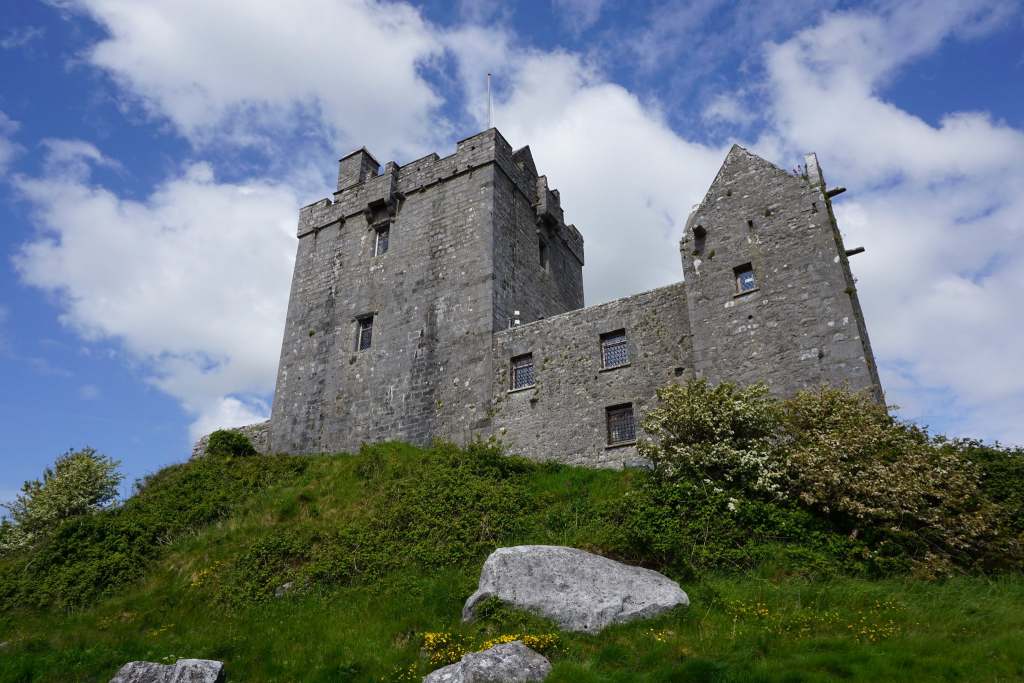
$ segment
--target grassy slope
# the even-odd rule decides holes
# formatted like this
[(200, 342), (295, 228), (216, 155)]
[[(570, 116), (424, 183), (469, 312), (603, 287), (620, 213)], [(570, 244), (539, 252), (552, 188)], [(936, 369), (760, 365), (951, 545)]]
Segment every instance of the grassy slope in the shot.
[[(358, 457), (315, 457), (273, 486), (255, 490), (217, 523), (177, 537), (148, 568), (145, 577), (84, 609), (0, 609), (0, 681), (106, 681), (125, 660), (204, 657), (226, 660), (231, 681), (417, 680), (429, 668), (419, 655), (423, 631), (450, 631), (476, 644), (502, 633), (547, 633), (553, 626), (523, 615), (504, 613), (470, 626), (459, 623), (462, 602), (475, 586), (478, 568), (489, 547), (538, 541), (604, 550), (610, 542), (600, 518), (603, 508), (630, 490), (633, 474), (519, 465), (507, 470), (432, 468), (421, 451), (392, 445)], [(817, 581), (793, 575), (786, 566), (764, 563), (750, 571), (683, 579), (693, 606), (653, 621), (613, 628), (596, 637), (562, 634), (551, 681), (816, 681), (839, 677), (854, 680), (1019, 680), (1024, 678), (1024, 580), (1014, 575), (995, 580), (964, 577), (940, 583), (834, 577)], [(266, 538), (311, 539), (333, 551), (286, 562), (265, 576), (251, 568), (274, 565), (253, 550)], [(268, 588), (291, 576), (319, 577), (313, 588), (278, 599), (262, 599)], [(345, 543), (374, 546), (377, 551), (340, 551), (330, 532), (359, 527), (367, 533)], [(408, 536), (409, 557), (381, 557), (395, 551), (383, 540)], [(466, 482), (466, 493), (454, 498), (437, 493), (456, 480)], [(443, 516), (447, 537), (421, 521), (423, 514)], [(467, 553), (448, 562), (445, 538)], [(485, 485), (491, 477), (503, 483), (495, 490)]]

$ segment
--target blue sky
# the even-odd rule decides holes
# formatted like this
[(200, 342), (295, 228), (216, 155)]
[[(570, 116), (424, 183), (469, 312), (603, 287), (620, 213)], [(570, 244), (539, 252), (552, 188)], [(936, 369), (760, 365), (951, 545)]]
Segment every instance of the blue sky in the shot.
[(380, 159), (404, 162), (429, 152), (451, 153), (455, 141), (485, 127), (484, 74), (494, 72), (495, 123), (514, 146), (528, 144), (587, 241), (586, 294), (589, 305), (680, 279), (677, 244), (687, 212), (699, 201), (733, 141), (791, 169), (807, 151), (816, 151), (831, 184), (850, 187), (835, 205), (848, 245), (868, 248), (852, 262), (887, 395), (903, 416), (945, 433), (1024, 444), (1024, 327), (1018, 291), (1024, 275), (1024, 15), (1020, 2), (803, 2), (799, 0), (655, 2), (596, 0), (392, 3), (307, 0), (300, 3), (191, 1), (143, 2), (120, 0), (23, 1), (0, 6), (0, 342), (1, 500), (68, 448), (90, 445), (122, 461), (129, 481), (186, 457), (193, 437), (214, 427), (255, 421), (268, 414), (295, 247), (297, 207), (330, 194), (339, 155), (364, 144)]

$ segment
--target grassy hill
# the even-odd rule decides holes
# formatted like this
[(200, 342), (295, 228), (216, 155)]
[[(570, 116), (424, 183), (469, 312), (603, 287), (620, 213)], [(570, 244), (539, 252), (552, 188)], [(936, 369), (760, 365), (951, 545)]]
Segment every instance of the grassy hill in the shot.
[[(1024, 582), (1018, 572), (991, 576), (963, 573), (938, 580), (922, 580), (895, 569), (859, 540), (805, 510), (777, 502), (737, 501), (715, 492), (671, 498), (658, 492), (647, 473), (598, 471), (533, 463), (502, 456), (487, 446), (418, 448), (384, 443), (351, 456), (206, 458), (167, 468), (142, 483), (138, 493), (116, 509), (71, 520), (34, 552), (0, 560), (0, 681), (106, 681), (126, 660), (222, 659), (233, 681), (412, 681), (454, 657), (500, 636), (529, 634), (555, 664), (550, 681), (773, 681), (878, 680), (1007, 681), (1024, 679)], [(471, 626), (460, 623), (461, 604), (475, 587), (481, 563), (494, 547), (527, 543), (571, 545), (660, 570), (681, 582), (693, 606), (647, 622), (614, 627), (597, 636), (560, 633), (551, 623), (495, 606)]]

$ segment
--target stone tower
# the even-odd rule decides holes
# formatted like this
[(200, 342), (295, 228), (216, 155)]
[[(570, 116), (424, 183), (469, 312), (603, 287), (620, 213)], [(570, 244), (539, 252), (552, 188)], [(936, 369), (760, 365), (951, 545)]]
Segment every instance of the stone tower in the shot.
[(271, 450), (296, 453), (355, 449), (363, 443), (391, 439), (422, 443), (441, 436), (462, 440), (486, 428), (492, 370), (492, 332), (507, 327), (512, 317), (526, 323), (582, 306), (583, 240), (577, 229), (564, 223), (558, 195), (537, 172), (528, 147), (515, 152), (494, 128), (459, 142), (455, 154), (444, 158), (432, 154), (402, 166), (389, 162), (384, 168), (363, 148), (341, 158), (335, 196), (300, 209), (299, 241), (270, 425)]
[(823, 384), (867, 391), (880, 403), (884, 399), (846, 251), (832, 209), (830, 196), (815, 154), (808, 154), (802, 175), (786, 172), (738, 146), (733, 146), (703, 201), (689, 217), (681, 246), (690, 322), (693, 334), (693, 364), (697, 374), (715, 383), (724, 380), (745, 384), (765, 381), (774, 394), (784, 395)]

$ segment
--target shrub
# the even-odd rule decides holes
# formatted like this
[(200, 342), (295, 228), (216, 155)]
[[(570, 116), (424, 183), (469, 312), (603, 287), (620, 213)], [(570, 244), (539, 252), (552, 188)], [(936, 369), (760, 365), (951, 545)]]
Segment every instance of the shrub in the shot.
[(865, 574), (870, 568), (864, 559), (866, 549), (862, 541), (837, 533), (810, 512), (776, 499), (765, 500), (735, 491), (726, 491), (711, 480), (668, 480), (652, 473), (641, 477), (634, 489), (608, 506), (604, 518), (608, 536), (603, 541), (603, 551), (631, 564), (638, 564), (665, 572), (680, 580), (689, 580), (709, 571), (742, 571), (770, 563), (784, 573), (820, 577), (844, 573)]
[(175, 538), (198, 529), (225, 516), (254, 492), (274, 483), (285, 483), (305, 469), (307, 461), (300, 457), (260, 456), (227, 461), (217, 458), (202, 458), (166, 468), (139, 483), (136, 494), (119, 507), (68, 519), (59, 524), (53, 533), (30, 550), (0, 562), (0, 604), (7, 606), (52, 606), (66, 608), (87, 604), (143, 576), (148, 566)]
[(239, 456), (249, 456), (258, 454), (247, 436), (238, 430), (216, 430), (209, 437), (206, 451), (207, 455), (228, 457)]
[(734, 488), (772, 494), (778, 492), (784, 473), (778, 455), (779, 409), (763, 384), (740, 388), (733, 384), (723, 383), (713, 387), (705, 380), (695, 380), (682, 385), (670, 385), (658, 390), (659, 406), (649, 414), (643, 424), (645, 431), (656, 441), (642, 441), (639, 447), (640, 453), (651, 460), (659, 478), (675, 480), (709, 480)]
[(0, 554), (22, 549), (53, 533), (64, 520), (98, 511), (110, 505), (117, 498), (117, 490), (123, 476), (117, 472), (118, 462), (87, 447), (77, 451), (70, 450), (57, 458), (52, 469), (46, 467), (41, 480), (26, 481), (15, 501), (2, 505), (8, 510), (11, 520), (5, 521), (0, 531)]
[[(648, 415), (642, 426), (653, 439), (642, 443), (639, 450), (654, 462), (654, 477), (663, 483), (659, 494), (672, 501), (685, 491), (685, 481), (761, 501), (779, 500), (781, 507), (797, 506), (814, 514), (833, 531), (863, 541), (870, 550), (869, 563), (886, 572), (914, 565), (930, 573), (947, 570), (951, 562), (961, 566), (992, 565), (996, 558), (1012, 557), (1019, 562), (1019, 543), (999, 520), (1007, 511), (1020, 510), (1020, 479), (1013, 480), (1021, 459), (1000, 459), (976, 444), (930, 437), (925, 430), (892, 418), (886, 408), (861, 395), (830, 388), (801, 392), (788, 400), (771, 399), (762, 385), (742, 389), (727, 383), (711, 388), (703, 379), (659, 390), (660, 405)], [(988, 489), (983, 489), (979, 467), (970, 458), (971, 453), (986, 461)], [(719, 529), (722, 520), (708, 520)]]
[(969, 566), (996, 534), (997, 506), (982, 497), (977, 468), (956, 449), (944, 448), (919, 427), (893, 419), (885, 408), (863, 395), (825, 388), (801, 393), (783, 403), (783, 425), (788, 441), (785, 457), (789, 492), (805, 506), (832, 519), (836, 524), (852, 533), (872, 533), (889, 540), (898, 540), (923, 561), (939, 564), (947, 557)]

